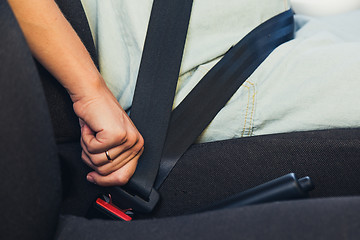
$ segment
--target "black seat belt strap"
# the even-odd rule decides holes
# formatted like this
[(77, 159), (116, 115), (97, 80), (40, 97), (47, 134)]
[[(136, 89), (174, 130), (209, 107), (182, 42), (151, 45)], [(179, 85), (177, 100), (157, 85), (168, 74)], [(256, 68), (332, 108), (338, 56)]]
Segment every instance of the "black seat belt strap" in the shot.
[(178, 160), (208, 125), (216, 115), (225, 105), (236, 91), (277, 46), (292, 39), (294, 32), (294, 25), (293, 12), (290, 9), (268, 20), (253, 30), (227, 52), (223, 58), (211, 69), (172, 113), (157, 180), (154, 188), (158, 189), (166, 178)]
[[(148, 35), (146, 40), (142, 62), (140, 68), (138, 82), (135, 94), (132, 115), (135, 124), (143, 135), (146, 142), (151, 144), (144, 147), (150, 150), (144, 152), (134, 176), (125, 188), (113, 188), (112, 194), (114, 203), (121, 206), (130, 207), (139, 212), (150, 212), (160, 197), (152, 187), (157, 173), (159, 174), (154, 187), (158, 188), (166, 178), (177, 161), (187, 149), (196, 139), (246, 79), (251, 75), (267, 56), (279, 45), (293, 38), (294, 29), (293, 12), (289, 10), (272, 18), (259, 26), (251, 32), (230, 50), (219, 63), (215, 65), (193, 90), (173, 112), (169, 123), (171, 109), (183, 51), (177, 52), (178, 60), (177, 70), (170, 71), (166, 70), (175, 54), (173, 47), (175, 39), (171, 40), (167, 45), (158, 41), (154, 41), (155, 50), (148, 50), (147, 43), (151, 35), (150, 31), (153, 17), (153, 11), (150, 20)], [(168, 26), (178, 27), (179, 22), (173, 22), (165, 21)], [(161, 36), (169, 41), (169, 37), (160, 30), (157, 37)], [(170, 11), (167, 7), (163, 13), (163, 20)], [(161, 51), (166, 49), (173, 54), (167, 56)], [(160, 79), (168, 79), (174, 81), (170, 84)], [(151, 54), (147, 55), (145, 51), (151, 51)], [(161, 62), (161, 57), (167, 60)], [(184, 35), (182, 49), (185, 41)], [(145, 76), (147, 71), (150, 76)], [(170, 74), (175, 78), (169, 78)], [(161, 112), (156, 108), (162, 108)], [(153, 10), (156, 5), (154, 1)], [(175, 12), (180, 9), (176, 7)], [(151, 73), (153, 70), (156, 74)], [(160, 170), (159, 164), (161, 159)]]
[(137, 128), (144, 138), (145, 142), (144, 151), (140, 159), (135, 173), (128, 183), (124, 188), (116, 187), (111, 190), (112, 198), (113, 202), (121, 206), (128, 205), (136, 211), (143, 212), (150, 212), (158, 200), (158, 196), (153, 187), (160, 163), (162, 151), (165, 140), (179, 74), (192, 6), (192, 0), (154, 0), (147, 33), (135, 91), (131, 111), (131, 118)]

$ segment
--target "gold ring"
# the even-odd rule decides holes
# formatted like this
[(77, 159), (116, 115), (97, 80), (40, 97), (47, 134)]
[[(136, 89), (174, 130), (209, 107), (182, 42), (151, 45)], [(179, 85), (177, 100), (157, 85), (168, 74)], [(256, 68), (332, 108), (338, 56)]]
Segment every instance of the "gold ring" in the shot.
[(105, 153), (105, 154), (107, 158), (111, 163), (112, 161), (112, 160), (107, 150)]

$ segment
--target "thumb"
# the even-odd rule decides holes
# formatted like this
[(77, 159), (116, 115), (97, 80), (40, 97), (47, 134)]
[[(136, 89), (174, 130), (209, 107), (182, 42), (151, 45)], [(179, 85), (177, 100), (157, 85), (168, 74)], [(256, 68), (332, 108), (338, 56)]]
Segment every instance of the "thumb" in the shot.
[(95, 134), (95, 132), (82, 120), (80, 120), (80, 123), (82, 135), (89, 136), (89, 135), (94, 136)]
[(81, 136), (83, 140), (83, 142), (87, 149), (90, 153), (98, 153), (102, 152), (106, 150), (103, 145), (96, 137), (96, 132), (95, 132), (84, 122), (83, 121), (83, 125), (81, 128)]
[(88, 173), (87, 177), (86, 177), (89, 182), (102, 186), (106, 187), (111, 186), (122, 186), (126, 184), (130, 179), (134, 173), (136, 169), (137, 164), (137, 160), (136, 160), (128, 162), (125, 166), (124, 166), (116, 171), (113, 172), (108, 175), (104, 176), (101, 175), (94, 171), (89, 173)]

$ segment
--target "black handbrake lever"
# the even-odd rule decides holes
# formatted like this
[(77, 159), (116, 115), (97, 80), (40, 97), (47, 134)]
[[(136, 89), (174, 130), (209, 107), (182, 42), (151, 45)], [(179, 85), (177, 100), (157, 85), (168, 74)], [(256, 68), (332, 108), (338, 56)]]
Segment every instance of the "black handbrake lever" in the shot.
[(289, 200), (298, 199), (308, 197), (308, 192), (314, 189), (314, 186), (309, 176), (297, 179), (294, 173), (290, 173), (288, 174), (268, 182), (247, 190), (239, 193), (218, 203), (213, 204), (208, 207), (204, 208), (196, 212), (201, 212), (220, 209), (241, 207), (242, 206), (257, 204), (271, 202)]

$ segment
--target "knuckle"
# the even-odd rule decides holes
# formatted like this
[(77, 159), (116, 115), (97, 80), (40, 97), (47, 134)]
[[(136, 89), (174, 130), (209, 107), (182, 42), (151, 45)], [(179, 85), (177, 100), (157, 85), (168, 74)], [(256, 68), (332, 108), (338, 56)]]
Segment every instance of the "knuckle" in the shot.
[(88, 147), (89, 143), (90, 145), (91, 140), (92, 139), (88, 137), (84, 135), (83, 136), (83, 132), (81, 136), (81, 141), (80, 142), (86, 147)]
[(144, 146), (140, 144), (136, 144), (133, 148), (133, 150), (134, 154), (138, 154), (141, 150), (143, 147)]
[(91, 159), (92, 163), (96, 166), (100, 166), (101, 164), (101, 160), (93, 156), (92, 158), (91, 156)]
[(127, 134), (125, 132), (121, 131), (119, 131), (116, 135), (114, 139), (115, 142), (118, 143), (122, 143), (127, 141)]
[(124, 185), (128, 183), (130, 179), (130, 176), (125, 174), (118, 174), (116, 178), (117, 183), (120, 185)]
[(100, 175), (105, 176), (109, 174), (109, 170), (103, 167), (99, 167), (98, 169), (97, 167), (96, 173), (97, 171)]
[(99, 150), (97, 149), (96, 148), (96, 147), (89, 144), (87, 146), (87, 151), (91, 154), (93, 154), (97, 152)]
[(140, 148), (144, 147), (144, 140), (142, 136), (140, 135), (138, 142), (138, 143), (141, 147)]
[(138, 137), (136, 133), (132, 132), (131, 131), (128, 135), (127, 140), (128, 144), (132, 146), (132, 145), (136, 144), (137, 140), (138, 142)]

